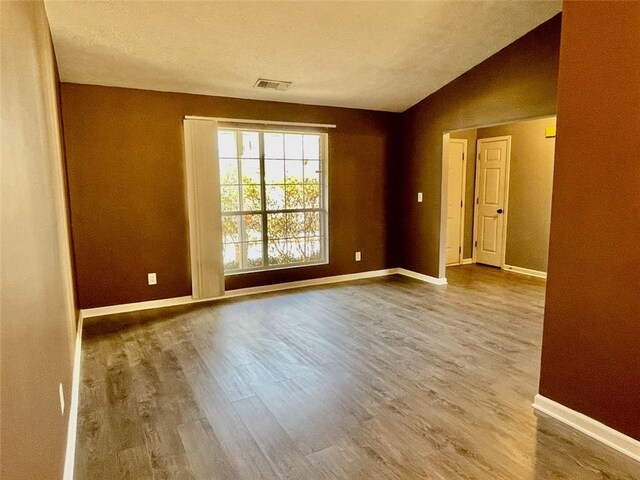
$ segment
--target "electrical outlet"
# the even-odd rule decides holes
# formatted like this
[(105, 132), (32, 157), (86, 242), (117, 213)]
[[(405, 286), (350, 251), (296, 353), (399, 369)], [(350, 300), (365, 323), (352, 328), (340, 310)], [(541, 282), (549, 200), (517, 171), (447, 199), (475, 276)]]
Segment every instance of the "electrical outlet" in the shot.
[(65, 404), (64, 393), (63, 384), (61, 383), (59, 383), (59, 395), (61, 411), (61, 414), (64, 415), (65, 409)]
[(417, 196), (417, 200), (420, 204), (423, 200), (423, 194), (422, 192), (418, 192)]
[(361, 262), (361, 253), (362, 252), (359, 251), (355, 252), (355, 261), (359, 262), (360, 260)]
[(148, 273), (148, 284), (151, 285), (156, 285), (157, 283), (157, 278), (156, 273)]

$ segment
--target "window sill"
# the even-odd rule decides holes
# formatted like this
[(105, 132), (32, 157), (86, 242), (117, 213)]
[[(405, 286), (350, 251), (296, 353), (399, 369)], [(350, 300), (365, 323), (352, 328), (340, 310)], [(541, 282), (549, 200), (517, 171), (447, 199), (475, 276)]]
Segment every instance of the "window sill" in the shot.
[(249, 269), (241, 270), (230, 272), (225, 272), (224, 277), (231, 276), (244, 275), (248, 274), (287, 270), (308, 267), (315, 267), (329, 264), (328, 260), (319, 261), (311, 263), (293, 264), (263, 268)]

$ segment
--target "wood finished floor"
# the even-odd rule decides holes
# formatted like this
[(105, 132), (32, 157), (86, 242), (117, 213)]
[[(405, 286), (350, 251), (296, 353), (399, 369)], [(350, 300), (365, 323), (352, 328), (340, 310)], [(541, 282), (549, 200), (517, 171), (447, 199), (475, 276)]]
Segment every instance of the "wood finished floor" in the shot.
[(83, 347), (75, 479), (215, 479), (226, 480), (293, 479), (308, 480), (519, 479), (640, 479), (640, 467), (636, 462), (542, 415), (536, 417), (530, 405), (537, 390), (544, 295), (543, 281), (484, 267), (470, 265), (448, 269), (449, 286), (435, 286), (396, 276), (176, 308), (125, 314), (86, 321)]

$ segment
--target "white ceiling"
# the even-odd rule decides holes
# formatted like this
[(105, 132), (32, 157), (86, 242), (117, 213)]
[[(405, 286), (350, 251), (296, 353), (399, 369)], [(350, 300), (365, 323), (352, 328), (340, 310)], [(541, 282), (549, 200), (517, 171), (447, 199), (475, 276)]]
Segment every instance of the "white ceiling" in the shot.
[[(339, 106), (398, 112), (408, 108), (560, 11), (561, 0), (504, 0), (462, 1), (445, 0), (416, 2), (318, 2), (120, 1), (73, 1), (45, 0), (62, 82), (70, 82), (323, 105)], [(287, 92), (253, 89), (257, 77), (294, 82)]]

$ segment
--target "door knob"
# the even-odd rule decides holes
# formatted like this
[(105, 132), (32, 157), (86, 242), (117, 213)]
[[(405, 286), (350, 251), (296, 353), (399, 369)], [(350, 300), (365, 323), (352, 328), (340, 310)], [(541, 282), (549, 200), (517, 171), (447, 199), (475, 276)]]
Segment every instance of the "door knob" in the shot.
[(503, 213), (503, 209), (498, 209), (497, 212), (498, 214), (502, 214)]

